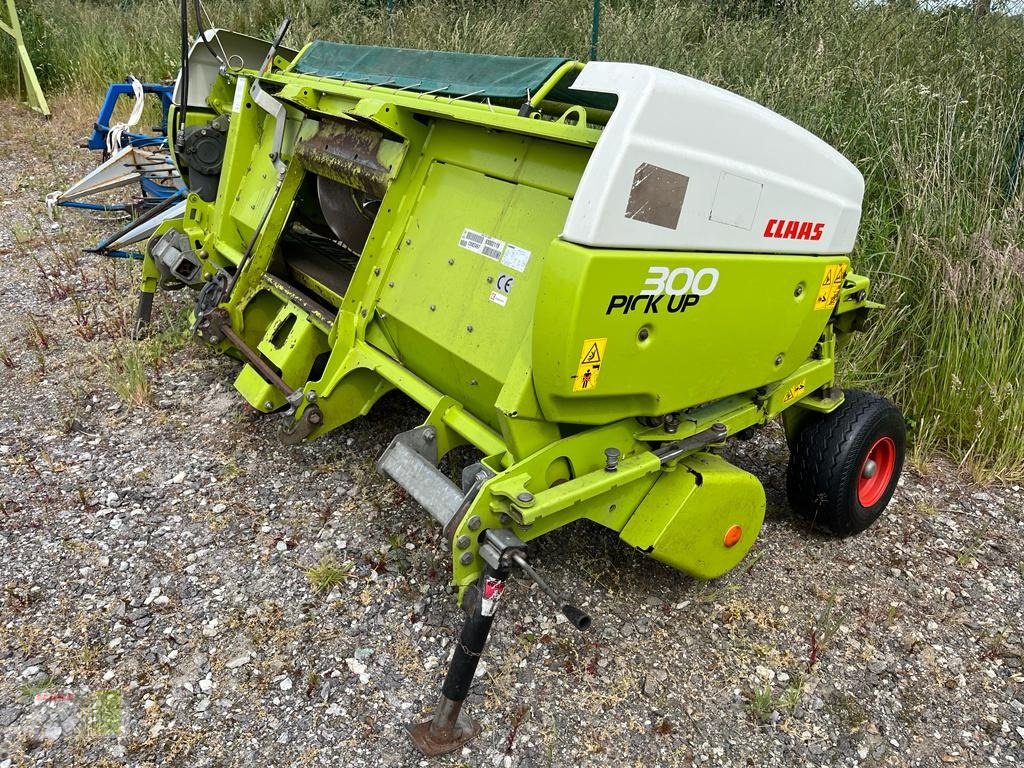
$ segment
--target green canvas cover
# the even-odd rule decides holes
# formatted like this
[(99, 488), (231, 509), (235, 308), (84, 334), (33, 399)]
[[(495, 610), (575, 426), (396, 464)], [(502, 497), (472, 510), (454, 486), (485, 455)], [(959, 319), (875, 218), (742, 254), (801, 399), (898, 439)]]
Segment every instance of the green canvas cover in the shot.
[(525, 99), (537, 90), (567, 60), (562, 58), (535, 58), (379, 47), (317, 41), (310, 44), (294, 63), (293, 70), (299, 73), (425, 92), (437, 92), (445, 95), (503, 99)]

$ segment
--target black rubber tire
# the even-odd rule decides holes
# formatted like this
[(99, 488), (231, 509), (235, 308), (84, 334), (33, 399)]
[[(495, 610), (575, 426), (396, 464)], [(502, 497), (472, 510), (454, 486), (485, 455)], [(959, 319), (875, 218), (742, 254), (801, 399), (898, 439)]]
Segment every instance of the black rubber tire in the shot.
[[(828, 414), (807, 414), (790, 440), (790, 457), (787, 475), (787, 493), (791, 507), (799, 515), (839, 536), (848, 536), (864, 531), (879, 517), (891, 499), (903, 468), (906, 444), (906, 426), (900, 410), (885, 398), (870, 392), (852, 389), (845, 391), (845, 400), (839, 408)], [(878, 500), (869, 506), (862, 505), (858, 496), (858, 478), (871, 447), (882, 437), (890, 437), (895, 446), (895, 462), (890, 480)]]

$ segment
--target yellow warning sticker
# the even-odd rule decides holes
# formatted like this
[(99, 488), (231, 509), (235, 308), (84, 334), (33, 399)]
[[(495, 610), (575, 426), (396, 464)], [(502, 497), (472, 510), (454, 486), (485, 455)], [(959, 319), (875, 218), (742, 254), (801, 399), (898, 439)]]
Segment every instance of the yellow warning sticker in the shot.
[(604, 361), (607, 338), (586, 339), (583, 344), (576, 374), (573, 381), (573, 392), (587, 391), (596, 389), (598, 382), (600, 371)]
[(845, 278), (846, 268), (845, 264), (826, 265), (824, 274), (815, 303), (815, 310), (832, 309), (837, 303), (842, 285)]
[(804, 392), (806, 388), (806, 381), (801, 381), (801, 382), (794, 384), (786, 393), (783, 398), (783, 403), (787, 403), (793, 400)]

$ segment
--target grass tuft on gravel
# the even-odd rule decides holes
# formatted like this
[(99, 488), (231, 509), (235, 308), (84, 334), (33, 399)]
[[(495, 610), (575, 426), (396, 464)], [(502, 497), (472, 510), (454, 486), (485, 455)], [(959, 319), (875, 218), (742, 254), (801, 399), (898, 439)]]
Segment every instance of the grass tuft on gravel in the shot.
[(349, 579), (352, 573), (354, 565), (351, 561), (340, 562), (334, 556), (325, 556), (314, 566), (306, 569), (305, 574), (308, 580), (317, 594), (327, 593), (336, 586), (346, 583)]
[(149, 402), (152, 390), (149, 377), (146, 351), (143, 346), (129, 340), (111, 347), (103, 364), (110, 386), (119, 397), (129, 405), (140, 406)]
[(747, 701), (747, 710), (750, 716), (754, 721), (762, 724), (771, 722), (776, 706), (771, 687), (765, 686), (765, 687), (753, 689), (749, 694)]
[[(156, 376), (166, 363), (170, 355), (190, 343), (189, 325), (191, 315), (187, 309), (179, 309), (173, 313), (163, 313), (157, 320), (149, 337), (136, 341), (127, 335), (127, 322), (122, 329), (122, 335), (104, 351), (103, 357), (99, 359), (111, 389), (126, 403), (133, 406), (142, 406), (150, 402), (152, 391), (152, 377)], [(88, 326), (79, 323), (75, 331), (80, 337), (86, 338)]]

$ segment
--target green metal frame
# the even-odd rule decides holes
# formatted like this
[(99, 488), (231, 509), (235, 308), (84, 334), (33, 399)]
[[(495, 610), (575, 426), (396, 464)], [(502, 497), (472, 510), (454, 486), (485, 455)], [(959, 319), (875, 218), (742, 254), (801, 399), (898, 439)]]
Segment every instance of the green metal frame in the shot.
[[(237, 269), (233, 290), (221, 306), (236, 333), (302, 395), (291, 417), (291, 431), (314, 439), (367, 413), (384, 393), (398, 388), (428, 412), (424, 425), (434, 427), (439, 457), (462, 445), (475, 446), (491, 474), (451, 531), (453, 584), (461, 590), (478, 579), (483, 565), (477, 553), (481, 531), (502, 525), (526, 541), (577, 520), (590, 519), (613, 530), (634, 547), (698, 577), (714, 578), (737, 564), (753, 544), (764, 513), (764, 493), (755, 478), (715, 456), (705, 441), (666, 461), (657, 448), (723, 426), (729, 436), (782, 416), (788, 427), (807, 411), (831, 411), (843, 401), (834, 379), (837, 340), (860, 327), (870, 309), (867, 278), (849, 274), (847, 257), (652, 252), (587, 248), (558, 239), (577, 183), (602, 132), (578, 105), (545, 120), (489, 103), (302, 75), (285, 69), (258, 78), (287, 109), (282, 175), (272, 162), (272, 118), (251, 99), (252, 70), (223, 74), (208, 98), (209, 111), (189, 110), (192, 125), (229, 113), (230, 124), (218, 195), (212, 203), (191, 195), (184, 218), (163, 224), (154, 239), (173, 227), (187, 234), (209, 275)], [(342, 128), (371, 127), (382, 135), (373, 161), (386, 192), (361, 255), (344, 289), (307, 274), (297, 278), (282, 272), (279, 240), (318, 161), (295, 148), (318, 133), (325, 119)], [(680, 314), (654, 317), (609, 311), (609, 295), (639, 292), (650, 264), (676, 269), (716, 268), (720, 276), (714, 293)], [(532, 252), (528, 267), (517, 271), (457, 245), (466, 226)], [(234, 385), (255, 408), (269, 412), (288, 406), (284, 395), (248, 364)], [(581, 391), (574, 386), (586, 341), (597, 337), (607, 345), (597, 390)], [(846, 275), (834, 304), (815, 305), (825, 276)], [(511, 273), (516, 285), (499, 306), (489, 294), (499, 273)], [(532, 99), (535, 108), (560, 78), (579, 68), (570, 61)], [(147, 254), (142, 290), (155, 291), (160, 273)], [(358, 169), (341, 164), (330, 171), (358, 187)], [(744, 531), (738, 543), (727, 544), (722, 537), (735, 525)], [(615, 471), (607, 471), (606, 452), (619, 451)], [(226, 354), (238, 353), (220, 336), (213, 343)]]
[(6, 0), (8, 20), (0, 19), (0, 30), (10, 36), (15, 44), (17, 61), (15, 73), (17, 98), (20, 102), (46, 117), (50, 117), (51, 113), (35, 72), (28, 50), (25, 44), (14, 0)]

